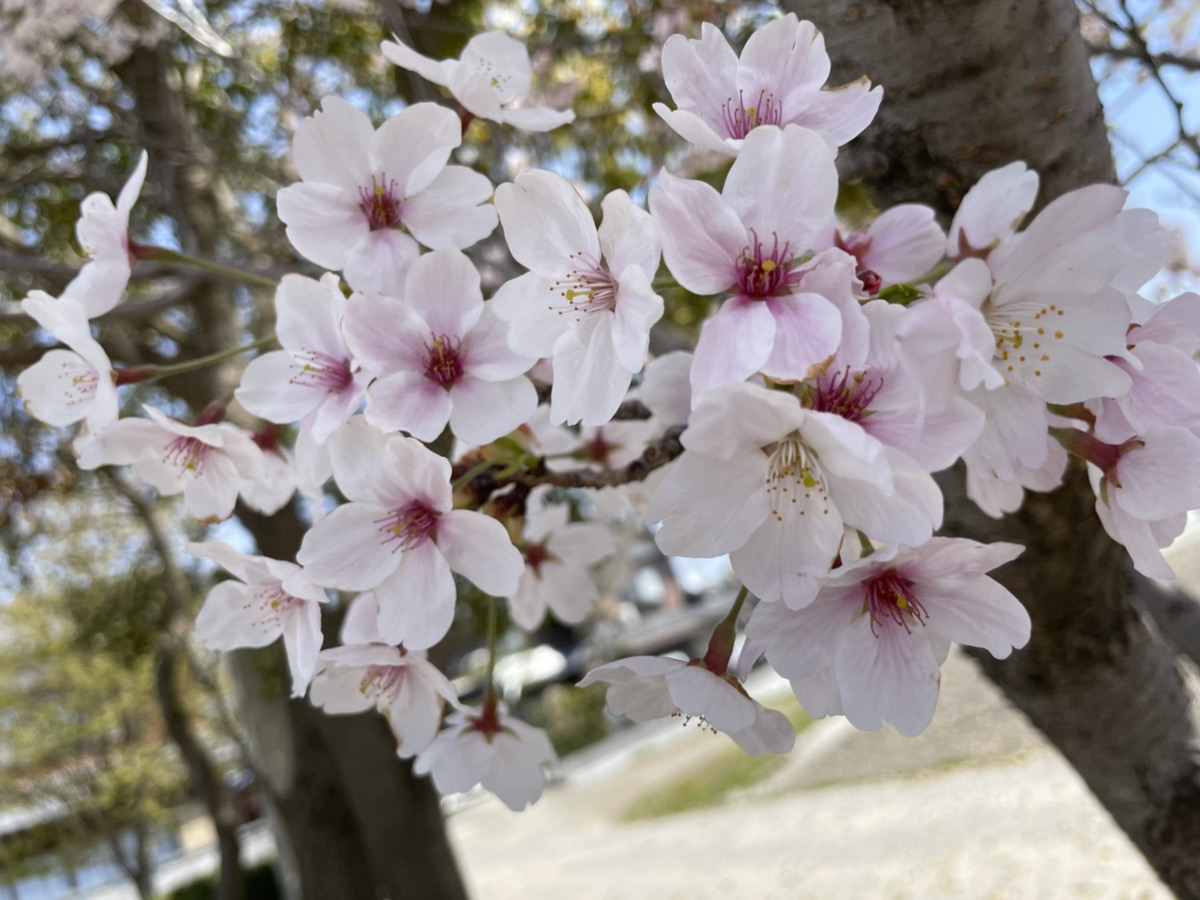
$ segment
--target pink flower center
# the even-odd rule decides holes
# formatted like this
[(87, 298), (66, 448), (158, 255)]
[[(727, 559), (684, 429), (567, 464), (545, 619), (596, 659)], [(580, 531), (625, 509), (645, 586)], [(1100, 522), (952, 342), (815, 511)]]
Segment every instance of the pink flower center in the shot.
[(615, 310), (618, 287), (614, 279), (601, 262), (590, 254), (583, 251), (569, 255), (573, 265), (568, 273), (551, 284), (550, 291), (564, 299), (567, 303), (551, 303), (548, 309), (557, 311), (559, 315), (574, 315), (578, 323), (588, 314)]
[(781, 125), (783, 117), (782, 101), (776, 101), (773, 94), (768, 94), (764, 88), (760, 93), (756, 104), (749, 107), (745, 105), (743, 92), (739, 91), (736, 107), (733, 98), (728, 98), (722, 109), (722, 117), (728, 137), (735, 139), (743, 139), (754, 128), (760, 125)]
[(360, 692), (369, 699), (374, 701), (380, 699), (391, 700), (399, 691), (403, 684), (407, 671), (407, 666), (373, 665), (368, 667), (360, 683)]
[(864, 371), (851, 374), (848, 366), (845, 370), (823, 377), (818, 381), (812, 401), (812, 409), (816, 411), (832, 413), (851, 421), (860, 422), (871, 414), (870, 404), (883, 386), (882, 379), (876, 380), (870, 379)]
[(393, 510), (376, 522), (380, 532), (384, 537), (383, 546), (391, 545), (392, 552), (409, 551), (435, 536), (438, 514), (420, 501), (413, 501), (403, 507)]
[(424, 363), (426, 377), (447, 389), (453, 386), (462, 375), (464, 370), (463, 360), (460, 354), (461, 340), (444, 335), (434, 337), (433, 343), (428, 345)]
[(197, 478), (203, 473), (204, 465), (208, 455), (212, 448), (196, 437), (178, 436), (168, 445), (163, 462), (177, 469), (177, 477), (182, 478), (189, 474)]
[(780, 246), (777, 234), (773, 234), (773, 243), (769, 253), (764, 253), (764, 246), (752, 228), (750, 232), (754, 245), (745, 247), (736, 261), (737, 279), (743, 296), (763, 299), (773, 296), (788, 285), (795, 257), (790, 251), (790, 244), (786, 242)]
[(298, 372), (289, 379), (289, 383), (301, 385), (306, 387), (323, 388), (330, 392), (341, 392), (352, 384), (353, 378), (348, 359), (335, 357), (320, 351), (308, 350), (301, 350), (292, 354), (294, 362), (299, 368)]
[(911, 622), (925, 626), (928, 613), (915, 595), (912, 582), (899, 576), (893, 568), (866, 583), (866, 598), (863, 612), (869, 612), (872, 632), (877, 638), (886, 619), (891, 621), (911, 635)]
[(373, 174), (371, 188), (359, 187), (360, 208), (367, 218), (372, 232), (393, 227), (401, 218), (402, 199), (398, 195), (398, 186), (394, 180), (387, 180), (385, 175), (377, 179)]
[(577, 455), (585, 461), (599, 466), (610, 467), (612, 455), (623, 447), (622, 444), (609, 441), (600, 426), (595, 433), (580, 449)]
[(858, 263), (856, 273), (857, 277), (861, 280), (864, 291), (871, 296), (878, 294), (883, 284), (882, 279), (878, 274), (864, 265), (863, 261), (871, 246), (872, 238), (867, 235), (866, 227), (856, 229), (847, 236), (843, 236), (840, 231), (835, 231), (835, 246), (855, 257)]
[(99, 373), (95, 369), (64, 365), (59, 379), (63, 386), (62, 391), (66, 398), (66, 406), (71, 407), (87, 405), (93, 402), (98, 387)]
[(279, 582), (260, 586), (254, 591), (252, 603), (258, 614), (258, 618), (252, 623), (253, 627), (265, 633), (279, 632), (284, 626), (284, 622), (304, 601), (285, 592)]
[(541, 579), (541, 566), (548, 562), (559, 562), (558, 558), (549, 550), (547, 544), (543, 541), (526, 546), (522, 552), (527, 566), (537, 578)]

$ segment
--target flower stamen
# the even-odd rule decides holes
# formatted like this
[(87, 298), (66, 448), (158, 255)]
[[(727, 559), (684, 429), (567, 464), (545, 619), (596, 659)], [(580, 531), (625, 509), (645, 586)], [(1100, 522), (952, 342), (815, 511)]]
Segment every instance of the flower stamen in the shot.
[(435, 535), (438, 518), (437, 513), (419, 501), (413, 501), (404, 507), (392, 511), (387, 515), (375, 521), (379, 528), (379, 532), (384, 536), (382, 546), (392, 545), (392, 552), (410, 551)]
[(781, 125), (783, 118), (782, 101), (776, 101), (773, 94), (768, 94), (764, 88), (760, 93), (756, 104), (749, 107), (745, 105), (743, 92), (739, 90), (736, 107), (732, 97), (727, 99), (722, 109), (722, 118), (728, 136), (733, 139), (744, 139), (752, 129), (760, 125)]
[(360, 208), (367, 217), (371, 231), (381, 230), (393, 227), (401, 218), (402, 201), (398, 196), (398, 187), (395, 180), (387, 181), (385, 175), (378, 179), (373, 174), (371, 188), (359, 187)]

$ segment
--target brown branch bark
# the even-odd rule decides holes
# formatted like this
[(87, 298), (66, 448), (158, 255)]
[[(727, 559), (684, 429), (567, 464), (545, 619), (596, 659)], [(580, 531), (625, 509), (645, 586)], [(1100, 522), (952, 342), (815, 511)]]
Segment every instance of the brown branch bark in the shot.
[[(1094, 514), (1094, 498), (1082, 472), (1074, 469), (1062, 487), (1050, 495), (1030, 495), (1019, 513), (997, 524), (974, 509), (955, 474), (942, 479), (947, 495), (946, 531), (988, 540), (1007, 539), (1026, 545), (1025, 554), (997, 575), (1029, 608), (1034, 627), (1030, 644), (1006, 661), (982, 660), (986, 673), (1065, 755), (1168, 886), (1180, 897), (1200, 897), (1200, 777), (1195, 748), (1200, 743), (1190, 694), (1176, 655), (1132, 602), (1142, 580), (1132, 572), (1126, 552), (1107, 537)], [(824, 31), (835, 67), (835, 82), (867, 75), (885, 87), (884, 107), (855, 152), (873, 159), (869, 186), (883, 206), (904, 201), (926, 202), (948, 218), (969, 186), (987, 170), (1020, 158), (1042, 174), (1041, 204), (1083, 184), (1113, 180), (1113, 166), (1095, 86), (1072, 0), (836, 0), (830, 3), (788, 2), (783, 6), (811, 19)]]

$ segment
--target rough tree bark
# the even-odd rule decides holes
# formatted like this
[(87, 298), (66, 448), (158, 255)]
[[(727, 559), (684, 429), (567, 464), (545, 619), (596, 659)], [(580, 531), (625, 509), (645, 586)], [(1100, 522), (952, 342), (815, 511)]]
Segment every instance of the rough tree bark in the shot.
[[(1033, 620), (1033, 640), (1007, 661), (980, 660), (986, 672), (1067, 758), (1165, 882), (1179, 897), (1200, 898), (1200, 778), (1195, 749), (1200, 744), (1193, 702), (1179, 659), (1134, 604), (1143, 580), (1133, 572), (1124, 549), (1108, 539), (1093, 512), (1094, 499), (1082, 470), (1075, 467), (1059, 491), (1029, 496), (1020, 512), (999, 523), (980, 514), (966, 498), (960, 475), (947, 476), (947, 530), (988, 540), (1009, 539), (1026, 545), (1026, 553), (997, 576), (1027, 604)], [(824, 31), (837, 78), (844, 81), (866, 74), (886, 89), (879, 118), (850, 155), (847, 168), (861, 174), (882, 205), (913, 200), (933, 205), (947, 218), (969, 186), (987, 170), (1021, 158), (1042, 174), (1040, 204), (1084, 184), (1113, 180), (1115, 170), (1073, 0), (837, 0), (823, 3), (796, 1), (781, 5), (815, 22)]]

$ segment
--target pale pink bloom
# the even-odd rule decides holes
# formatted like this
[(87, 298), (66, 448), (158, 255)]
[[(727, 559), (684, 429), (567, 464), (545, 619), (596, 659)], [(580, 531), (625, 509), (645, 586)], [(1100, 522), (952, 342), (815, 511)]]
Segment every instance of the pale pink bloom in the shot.
[(570, 507), (564, 504), (544, 505), (544, 490), (536, 490), (528, 497), (525, 529), (520, 547), (526, 565), (517, 590), (508, 605), (513, 621), (523, 629), (532, 630), (540, 625), (548, 609), (560, 622), (578, 625), (591, 611), (600, 592), (590, 567), (616, 551), (615, 541), (607, 528), (595, 522), (568, 522)]
[(936, 220), (934, 210), (923, 205), (903, 204), (888, 209), (871, 222), (844, 235), (839, 230), (834, 233), (833, 243), (855, 257), (858, 263), (857, 274), (868, 294), (876, 294), (883, 286), (915, 281), (930, 272), (944, 256), (945, 235)]
[(910, 314), (896, 333), (911, 358), (919, 362), (930, 382), (954, 385), (965, 392), (981, 386), (990, 389), (1003, 386), (1006, 380), (993, 363), (997, 340), (980, 310), (992, 287), (991, 273), (986, 264), (979, 259), (965, 259), (935, 284), (931, 295), (909, 306)]
[(530, 417), (538, 404), (536, 390), (524, 374), (536, 360), (508, 349), (508, 327), (483, 300), (478, 271), (461, 250), (445, 249), (425, 254), (411, 266), (404, 280), (393, 287), (398, 296), (358, 294), (351, 298), (344, 325), (346, 340), (373, 380), (368, 390), (367, 421), (384, 432), (404, 430), (423, 441), (433, 441), (448, 424), (456, 436), (472, 444), (486, 444), (516, 429)]
[(838, 185), (833, 150), (814, 132), (792, 125), (785, 129), (766, 127), (753, 129), (728, 174), (721, 194), (704, 182), (680, 180), (663, 171), (650, 193), (650, 210), (661, 227), (665, 263), (681, 286), (698, 295), (734, 293), (702, 326), (692, 372), (693, 403), (699, 402), (704, 391), (714, 386), (746, 379), (757, 372), (784, 381), (802, 380), (837, 351), (842, 325), (838, 307), (829, 298), (810, 291), (803, 282), (805, 270), (795, 265), (831, 220)]
[(330, 714), (352, 714), (374, 708), (386, 716), (397, 739), (399, 756), (409, 758), (426, 749), (438, 733), (445, 701), (457, 706), (457, 695), (447, 677), (426, 659), (425, 653), (385, 644), (377, 629), (378, 606), (372, 593), (364, 593), (355, 598), (347, 613), (341, 636), (345, 645), (321, 651), (319, 670), (312, 682), (310, 701)]
[(367, 116), (345, 101), (333, 96), (324, 98), (321, 110), (301, 122), (293, 141), (293, 160), (302, 181), (279, 190), (276, 199), (280, 219), (287, 225), (287, 236), (299, 253), (326, 269), (341, 270), (353, 289), (384, 291), (399, 281), (420, 252), (418, 243), (430, 248), (468, 247), (490, 234), (496, 223), (495, 209), (488, 203), (493, 187), (486, 177), (462, 166), (446, 166), (451, 152), (461, 143), (461, 124), (452, 111), (430, 103), (415, 104), (388, 119), (376, 131)]
[(1028, 388), (1012, 382), (994, 390), (978, 389), (966, 393), (965, 397), (985, 414), (985, 424), (978, 438), (962, 454), (968, 473), (968, 494), (985, 512), (996, 517), (1015, 510), (1021, 504), (1024, 489), (1049, 490), (1059, 484), (1067, 456), (1059, 444), (1048, 435), (1051, 419), (1044, 400)]
[(642, 382), (637, 389), (637, 397), (651, 412), (654, 418), (661, 426), (685, 425), (690, 415), (691, 407), (691, 394), (690, 373), (693, 363), (693, 356), (691, 352), (676, 350), (657, 357), (647, 364)]
[(107, 354), (91, 335), (87, 313), (81, 304), (68, 297), (57, 300), (41, 291), (33, 291), (21, 302), (22, 309), (53, 336), (72, 349), (51, 349), (35, 364), (18, 375), (18, 390), (30, 415), (52, 426), (64, 426), (84, 419), (90, 432), (99, 431), (117, 420), (119, 407), (112, 366)]
[(545, 783), (544, 765), (556, 763), (557, 757), (545, 731), (531, 726), (507, 713), (503, 708), (492, 708), (490, 717), (485, 711), (456, 710), (447, 717), (446, 725), (430, 745), (417, 757), (413, 770), (417, 775), (430, 774), (438, 791), (444, 794), (464, 792), (478, 784), (493, 793), (514, 811), (520, 811), (540, 797)]
[(81, 216), (76, 225), (76, 234), (82, 248), (90, 259), (64, 290), (63, 297), (70, 297), (83, 305), (89, 318), (94, 318), (110, 310), (117, 305), (129, 281), (133, 259), (128, 231), (130, 213), (144, 183), (148, 161), (147, 155), (143, 150), (135, 170), (121, 190), (115, 207), (109, 196), (99, 192), (89, 194), (81, 203)]
[(262, 452), (245, 431), (226, 423), (205, 424), (189, 426), (145, 405), (149, 419), (123, 418), (96, 433), (79, 451), (78, 465), (85, 471), (103, 465), (132, 465), (137, 476), (166, 497), (182, 493), (189, 513), (202, 521), (222, 521), (231, 515), (243, 480), (262, 478)]
[(508, 124), (524, 130), (538, 132), (551, 130), (574, 120), (574, 111), (568, 110), (559, 112), (545, 107), (523, 106), (521, 100), (529, 91), (532, 81), (532, 67), (524, 45), (504, 32), (493, 31), (476, 35), (470, 39), (458, 60), (435, 61), (398, 42), (385, 41), (382, 45), (383, 55), (394, 64), (418, 74), (429, 81), (448, 88), (464, 109), (480, 118)]
[(1173, 580), (1175, 574), (1159, 552), (1183, 531), (1187, 510), (1200, 507), (1200, 438), (1187, 429), (1176, 425), (1157, 424), (1151, 426), (1141, 435), (1117, 448), (1116, 460), (1103, 471), (1095, 465), (1089, 465), (1089, 475), (1097, 496), (1096, 511), (1108, 534), (1127, 548), (1137, 570), (1148, 577)]
[(759, 604), (746, 631), (751, 639), (765, 647), (769, 663), (791, 681), (810, 716), (841, 712), (859, 729), (877, 730), (885, 720), (903, 735), (914, 736), (924, 730), (932, 719), (940, 684), (940, 667), (952, 642), (982, 647), (999, 659), (1028, 642), (1031, 626), (1028, 614), (1012, 594), (984, 573), (1017, 557), (1024, 548), (1006, 543), (981, 544), (967, 539), (934, 538), (920, 548), (885, 547), (860, 560), (830, 572), (814, 602), (803, 610), (792, 610), (781, 604)]
[(651, 326), (663, 316), (663, 302), (651, 286), (660, 259), (660, 239), (650, 215), (635, 206), (624, 191), (612, 192), (602, 200), (603, 221), (598, 230), (588, 209), (569, 182), (552, 172), (532, 170), (520, 174), (514, 183), (497, 187), (495, 202), (512, 256), (530, 272), (501, 286), (491, 303), (498, 317), (510, 323), (509, 344), (515, 352), (534, 357), (553, 356), (552, 423), (599, 425), (610, 419), (624, 397), (633, 375), (644, 366)]
[(846, 527), (856, 528), (881, 541), (919, 545), (928, 539), (941, 520), (942, 497), (931, 477), (909, 455), (881, 443), (858, 423), (836, 413), (804, 408), (797, 396), (749, 384), (731, 384), (712, 389), (701, 399), (681, 440), (686, 449), (660, 484), (647, 513), (648, 522), (663, 522), (655, 540), (665, 554), (689, 557), (713, 557), (729, 552), (734, 573), (762, 600), (801, 608), (811, 601), (823, 576), (838, 555)]
[(196, 636), (211, 649), (223, 651), (267, 646), (282, 636), (292, 677), (292, 697), (303, 696), (317, 668), (322, 641), (320, 604), (327, 602), (324, 590), (313, 584), (295, 564), (259, 556), (247, 556), (219, 540), (203, 543), (189, 543), (185, 548), (191, 555), (216, 562), (238, 580), (224, 580), (211, 589), (196, 621)]
[(299, 478), (293, 453), (279, 443), (273, 434), (269, 442), (263, 440), (263, 435), (256, 435), (252, 438), (262, 450), (262, 463), (261, 478), (243, 480), (239, 490), (241, 497), (250, 508), (266, 516), (274, 515), (288, 503), (297, 490)]
[(322, 443), (356, 411), (361, 402), (367, 379), (358, 369), (342, 336), (341, 327), (347, 304), (337, 275), (327, 274), (319, 282), (300, 275), (284, 275), (276, 292), (276, 335), (282, 349), (259, 356), (247, 366), (235, 395), (246, 410), (270, 422), (285, 424), (303, 420), (317, 442)]
[(348, 591), (374, 590), (380, 607), (379, 628), (386, 642), (424, 650), (441, 640), (453, 621), (456, 593), (452, 572), (458, 572), (487, 593), (510, 597), (517, 588), (524, 562), (501, 523), (481, 513), (452, 508), (449, 461), (431, 452), (415, 439), (399, 436), (386, 438), (354, 420), (329, 440), (335, 480), (348, 500), (314, 525), (305, 536), (297, 559), (315, 583)]
[(996, 432), (985, 429), (984, 436), (962, 456), (966, 467), (966, 488), (968, 497), (985, 513), (997, 519), (1016, 510), (1023, 504), (1025, 491), (1050, 492), (1061, 484), (1068, 460), (1068, 455), (1060, 444), (1048, 434), (1042, 435), (1041, 442), (1044, 452), (1041, 463), (1029, 466), (1018, 459), (1011, 459), (1004, 463), (1005, 474), (1003, 478), (984, 461), (988, 454), (987, 436)]
[(1200, 337), (1200, 295), (1185, 293), (1165, 303), (1151, 306), (1144, 320), (1131, 326), (1126, 338), (1127, 357), (1114, 360), (1132, 379), (1130, 392), (1117, 398), (1102, 398), (1090, 404), (1096, 413), (1095, 434), (1102, 441), (1120, 443), (1159, 423), (1178, 425), (1191, 429), (1200, 428), (1200, 369), (1193, 360)]
[(648, 442), (661, 433), (661, 428), (652, 420), (614, 420), (603, 425), (581, 428), (570, 454), (547, 459), (548, 468), (561, 471), (578, 468), (581, 463), (590, 467), (604, 469), (622, 468), (642, 455)]
[(698, 660), (687, 661), (665, 657), (640, 656), (615, 661), (592, 670), (578, 685), (583, 688), (599, 682), (608, 683), (607, 708), (612, 715), (625, 715), (635, 722), (675, 715), (697, 719), (717, 731), (725, 732), (750, 755), (789, 753), (795, 743), (795, 732), (787, 718), (780, 712), (766, 708), (748, 696), (732, 672), (717, 676)]
[(662, 75), (677, 107), (676, 111), (659, 102), (653, 108), (676, 132), (693, 144), (730, 156), (737, 155), (749, 133), (759, 126), (796, 124), (823, 134), (835, 145), (844, 144), (862, 131), (874, 117), (882, 98), (882, 88), (872, 89), (866, 77), (836, 89), (822, 90), (831, 68), (823, 37), (812, 24), (789, 14), (762, 27), (749, 38), (739, 59), (717, 27), (704, 22), (699, 41), (675, 34), (667, 40), (662, 49)]
[(1038, 173), (1028, 170), (1024, 162), (1018, 161), (985, 174), (965, 195), (951, 223), (945, 251), (953, 259), (991, 250), (1014, 234), (1036, 199), (1039, 185)]
[(1028, 229), (1010, 240), (1001, 259), (988, 258), (995, 284), (979, 308), (997, 341), (993, 364), (1008, 382), (1020, 382), (1050, 403), (1071, 403), (1099, 396), (1120, 396), (1130, 389), (1130, 377), (1108, 357), (1124, 356), (1131, 313), (1125, 297), (1158, 271), (1163, 260), (1165, 240), (1156, 216), (1147, 210), (1122, 210), (1127, 192), (1109, 185), (1095, 185), (1061, 196), (1040, 213)]
[(324, 487), (333, 474), (329, 451), (327, 444), (318, 444), (307, 429), (302, 429), (298, 432), (293, 449), (296, 489), (307, 500), (311, 519), (315, 522), (324, 516)]
[(877, 299), (863, 305), (862, 312), (870, 326), (868, 351), (859, 362), (839, 351), (826, 371), (811, 382), (809, 407), (815, 410), (834, 413), (859, 424), (866, 432), (888, 446), (904, 452), (931, 473), (951, 466), (975, 440), (985, 426), (983, 412), (942, 383), (923, 378), (921, 360), (912, 359), (908, 347), (896, 338), (913, 313), (904, 307)]

